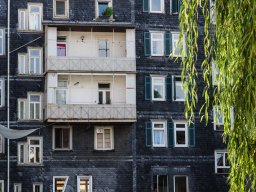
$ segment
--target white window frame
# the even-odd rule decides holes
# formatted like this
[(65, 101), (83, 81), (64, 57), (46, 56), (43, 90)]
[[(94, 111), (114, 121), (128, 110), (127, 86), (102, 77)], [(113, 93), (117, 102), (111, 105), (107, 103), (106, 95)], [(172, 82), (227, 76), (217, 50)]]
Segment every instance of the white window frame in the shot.
[[(172, 88), (173, 86), (172, 90), (173, 88), (172, 93), (172, 100), (175, 101), (185, 101), (186, 97), (186, 95), (185, 91), (183, 87), (182, 80), (181, 81), (176, 81), (176, 78), (181, 78), (181, 76), (172, 76), (172, 86), (173, 84)], [(177, 99), (177, 92), (173, 90), (175, 90), (177, 85), (181, 86), (184, 92), (185, 97), (183, 98), (185, 99)], [(178, 82), (178, 84), (176, 83)], [(176, 100), (175, 98), (176, 96)]]
[[(58, 35), (57, 37), (57, 41), (56, 45), (58, 48), (58, 44), (62, 44), (65, 45), (65, 50), (66, 48), (65, 52), (66, 50), (65, 55), (66, 56), (60, 56), (56, 55), (59, 57), (67, 57), (68, 55), (68, 46), (67, 41), (68, 43), (68, 37), (64, 35)], [(61, 38), (59, 37), (65, 38), (65, 41), (59, 41), (58, 38)]]
[(0, 180), (0, 184), (2, 188), (2, 191), (0, 191), (1, 192), (4, 192), (4, 180)]
[(186, 177), (186, 191), (189, 192), (189, 185), (188, 176), (186, 175), (174, 175), (173, 179), (174, 191), (176, 191), (175, 180), (176, 177)]
[[(28, 94), (28, 101), (29, 105), (28, 109), (29, 113), (29, 119), (31, 120), (41, 120), (42, 118), (42, 110), (41, 112), (42, 108), (42, 95), (40, 94), (35, 93), (32, 93)], [(36, 107), (35, 107), (36, 105), (35, 104), (38, 104), (39, 102), (39, 117), (38, 119), (36, 118), (31, 118), (30, 109), (30, 105), (33, 104), (34, 104), (34, 112), (33, 116), (35, 117), (36, 115), (36, 110), (35, 112)], [(39, 96), (39, 100), (41, 101), (38, 102), (31, 102), (30, 99), (31, 96)]]
[(57, 192), (55, 190), (55, 180), (58, 179), (65, 179), (65, 182), (63, 188), (63, 192), (65, 192), (66, 187), (68, 182), (69, 176), (53, 176), (53, 192)]
[[(43, 155), (43, 146), (42, 141), (43, 143), (42, 137), (28, 137), (28, 152), (29, 152), (31, 147), (35, 148), (38, 147), (39, 147), (39, 162), (30, 162), (30, 159), (28, 159), (29, 164), (40, 164), (42, 163)], [(32, 145), (30, 144), (30, 140), (39, 140), (39, 145)]]
[[(68, 94), (68, 85), (69, 81), (67, 77), (67, 79), (62, 79), (58, 78), (61, 76), (58, 76), (57, 81), (57, 88), (55, 90), (55, 102), (57, 105), (57, 91), (64, 91), (65, 93), (65, 100), (66, 98), (65, 103), (66, 104), (67, 104)], [(59, 82), (61, 81), (65, 81), (67, 84), (67, 86), (63, 87), (64, 86), (59, 86)]]
[[(42, 31), (42, 23), (43, 13), (42, 9), (43, 5), (40, 3), (28, 3), (28, 29), (32, 31)], [(36, 15), (39, 15), (39, 19), (40, 19), (38, 24), (39, 28), (40, 29), (36, 29), (35, 26), (31, 27), (30, 24), (31, 26), (30, 22), (31, 24), (31, 19), (35, 19), (34, 20), (36, 19)], [(39, 7), (39, 14), (35, 14), (35, 13), (32, 14), (30, 13), (31, 7)]]
[[(213, 118), (214, 130), (217, 131), (225, 131), (223, 130), (217, 130), (217, 126), (219, 125), (223, 125), (224, 126), (224, 114), (219, 110), (221, 109), (217, 109), (221, 107), (217, 106), (213, 106)], [(216, 116), (219, 112), (222, 117), (222, 120), (223, 122), (219, 122), (218, 119), (217, 117), (216, 119)]]
[[(215, 150), (214, 154), (215, 160), (215, 173), (218, 174), (229, 174), (227, 173), (218, 173), (218, 168), (223, 169), (230, 169), (230, 166), (226, 165), (226, 161), (225, 154), (229, 154), (228, 153), (226, 149), (224, 150)], [(223, 166), (218, 166), (217, 163), (217, 153), (222, 153), (223, 155)]]
[[(58, 149), (58, 151), (65, 150), (72, 150), (72, 142), (73, 144), (72, 138), (72, 134), (73, 130), (71, 126), (53, 126), (52, 136), (53, 135), (52, 149), (57, 151)], [(56, 135), (55, 130), (58, 128), (65, 129), (69, 129), (69, 147), (67, 148), (56, 148), (55, 143), (55, 137)]]
[[(98, 82), (98, 93), (97, 97), (98, 95), (97, 101), (98, 99), (98, 105), (99, 103), (99, 92), (102, 92), (103, 99), (103, 103), (100, 105), (108, 105), (112, 104), (113, 100), (112, 102), (112, 89), (111, 82)], [(99, 88), (99, 84), (108, 84), (110, 85), (109, 89)], [(107, 104), (107, 98), (106, 93), (109, 92), (110, 92), (110, 104)]]
[(5, 29), (4, 28), (0, 28), (0, 32), (1, 36), (0, 34), (0, 39), (2, 39), (2, 44), (0, 44), (0, 47), (2, 47), (2, 52), (0, 52), (0, 56), (5, 54)]
[(80, 186), (80, 180), (83, 179), (88, 179), (89, 181), (89, 183), (90, 187), (89, 192), (92, 192), (92, 176), (77, 176), (77, 192), (81, 192), (79, 188)]
[[(27, 118), (26, 110), (27, 106), (26, 107), (27, 101), (27, 99), (18, 99), (18, 119), (21, 120), (26, 120)], [(21, 112), (21, 103), (24, 103), (24, 106), (23, 111)], [(22, 113), (23, 112), (23, 118), (21, 118), (21, 116)]]
[[(150, 41), (151, 49), (150, 47), (151, 51), (151, 56), (164, 56), (164, 32), (155, 32), (151, 31), (150, 34), (150, 39), (151, 43)], [(158, 41), (162, 43), (161, 52), (162, 53), (157, 54), (153, 54), (153, 41)], [(161, 40), (160, 38), (158, 39), (154, 39), (153, 36), (154, 34), (161, 35)]]
[[(28, 48), (28, 59), (29, 67), (28, 65), (29, 69), (29, 74), (36, 75), (38, 75), (42, 73), (42, 48)], [(39, 72), (37, 72), (39, 73), (31, 72), (30, 68), (31, 64), (31, 51), (32, 51), (35, 50), (39, 51), (39, 61), (40, 61), (39, 66)], [(34, 57), (34, 59), (37, 58), (38, 58), (38, 57)], [(34, 67), (34, 72), (35, 70), (35, 65)]]
[[(18, 150), (17, 148), (18, 154), (17, 156), (18, 164), (26, 164), (28, 162), (26, 158), (27, 156), (28, 158), (28, 146), (27, 142), (19, 142), (17, 146)], [(21, 146), (23, 146), (23, 161), (21, 161)]]
[[(178, 44), (180, 35), (180, 32), (171, 32), (172, 38), (172, 56), (175, 57), (181, 57), (184, 51), (185, 57), (186, 55), (186, 43), (185, 39), (187, 38), (183, 38), (182, 43), (181, 41), (182, 45), (182, 52), (179, 54), (175, 54), (175, 50), (177, 47), (176, 45)], [(178, 34), (178, 39), (174, 37), (177, 37)]]
[[(96, 126), (94, 132), (95, 132), (94, 135), (94, 149), (97, 150), (103, 151), (112, 150), (114, 149), (114, 128), (111, 126)], [(110, 148), (105, 148), (104, 135), (104, 130), (106, 129), (110, 129), (110, 135), (111, 139), (110, 137), (111, 144)], [(99, 129), (103, 129), (103, 148), (98, 148), (97, 145), (97, 134)]]
[[(165, 101), (166, 99), (166, 80), (165, 82), (166, 77), (164, 76), (152, 76), (151, 79), (152, 82), (151, 87), (152, 85), (151, 89), (152, 93), (151, 92), (152, 96), (152, 100), (157, 101)], [(162, 85), (163, 87), (163, 98), (154, 98), (154, 85)], [(153, 81), (158, 79), (163, 81), (163, 83), (153, 83), (155, 82)]]
[[(18, 9), (18, 30), (23, 31), (27, 30), (27, 16), (28, 14), (26, 9)], [(23, 18), (24, 22), (23, 26), (21, 25), (21, 21)]]
[(4, 107), (5, 105), (5, 83), (4, 79), (0, 79), (0, 92), (1, 98), (0, 103), (0, 107)]
[[(18, 53), (18, 74), (26, 74), (27, 57), (27, 54), (25, 53)], [(23, 62), (23, 67), (22, 65)]]
[(152, 8), (152, 0), (149, 0), (149, 6), (150, 8), (149, 12), (152, 13), (164, 13), (164, 0), (160, 0), (160, 11), (153, 11)]
[[(189, 137), (188, 132), (188, 122), (184, 120), (175, 120), (174, 123), (174, 146), (177, 147), (187, 147), (189, 146), (188, 137)], [(176, 135), (177, 137), (177, 131), (184, 131), (185, 133), (185, 144), (177, 144), (176, 137), (177, 139)], [(176, 125), (179, 124), (185, 124), (185, 128), (177, 128)]]
[(98, 3), (108, 3), (108, 7), (112, 8), (112, 0), (96, 0), (96, 4), (95, 2), (96, 8), (96, 17), (99, 17)]
[(3, 135), (0, 134), (0, 153), (4, 153), (4, 139)]
[(40, 188), (40, 192), (43, 192), (43, 184), (41, 183), (33, 183), (33, 192), (35, 192), (36, 186), (39, 186)]
[(20, 183), (14, 183), (14, 192), (22, 192), (22, 184)]
[[(164, 121), (153, 120), (152, 123), (152, 146), (155, 147), (167, 147), (167, 123), (168, 122)], [(164, 132), (163, 138), (164, 140), (164, 144), (155, 144), (154, 139), (154, 130), (163, 130)], [(155, 126), (155, 124), (163, 124), (163, 128), (159, 129), (161, 128), (154, 128)]]
[[(53, 0), (53, 18), (69, 18), (69, 0)], [(57, 7), (56, 5), (56, 1), (61, 1), (65, 3), (65, 14), (63, 15), (57, 15), (57, 10), (56, 12)]]

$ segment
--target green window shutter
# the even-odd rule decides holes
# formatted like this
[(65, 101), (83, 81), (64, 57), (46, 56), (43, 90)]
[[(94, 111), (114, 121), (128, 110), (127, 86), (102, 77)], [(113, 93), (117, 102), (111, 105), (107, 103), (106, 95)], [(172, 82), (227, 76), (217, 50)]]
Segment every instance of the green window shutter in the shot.
[(179, 13), (182, 5), (182, 0), (178, 0), (178, 6), (177, 9)]
[(151, 77), (149, 76), (145, 76), (145, 100), (151, 100)]
[(168, 56), (170, 55), (171, 51), (171, 44), (172, 42), (171, 37), (172, 37), (171, 33), (167, 32), (165, 34), (165, 55)]
[(149, 10), (149, 0), (143, 0), (143, 12), (148, 12)]
[(146, 146), (149, 147), (152, 145), (152, 123), (150, 122), (146, 122), (145, 124), (146, 130), (145, 128), (146, 134)]
[(190, 147), (194, 147), (195, 145), (195, 124), (193, 123), (192, 122), (189, 126), (189, 145)]
[(174, 124), (172, 120), (168, 121), (168, 145), (169, 147), (173, 147), (174, 145)]
[(180, 0), (172, 0), (172, 13), (177, 13), (178, 11), (178, 1)]
[(150, 33), (148, 32), (144, 32), (144, 50), (145, 56), (150, 56), (151, 54), (151, 43), (150, 40), (151, 42), (150, 37)]
[(172, 78), (173, 77), (169, 76), (167, 77), (166, 78), (166, 100), (168, 101), (172, 101)]
[(174, 89), (173, 87), (174, 94), (173, 92), (174, 97), (173, 98), (175, 102), (176, 100), (176, 77), (174, 75), (173, 79), (173, 83)]

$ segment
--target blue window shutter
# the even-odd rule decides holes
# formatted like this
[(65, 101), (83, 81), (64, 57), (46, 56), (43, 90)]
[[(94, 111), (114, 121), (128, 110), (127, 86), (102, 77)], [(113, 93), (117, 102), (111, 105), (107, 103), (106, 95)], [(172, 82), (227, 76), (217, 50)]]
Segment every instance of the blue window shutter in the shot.
[(177, 13), (178, 11), (178, 3), (179, 5), (178, 1), (180, 0), (172, 0), (172, 13)]
[(174, 124), (172, 120), (168, 121), (168, 145), (169, 147), (173, 147), (174, 145)]
[(143, 0), (143, 12), (148, 12), (149, 10), (149, 0)]
[(152, 144), (152, 124), (149, 120), (149, 122), (146, 122), (145, 124), (146, 130), (145, 128), (146, 134), (146, 146), (150, 147)]
[(166, 32), (165, 35), (165, 55), (168, 56), (170, 55), (171, 51), (171, 42), (172, 44), (171, 36), (172, 36), (170, 32)]
[(172, 78), (173, 77), (169, 76), (167, 77), (166, 78), (166, 100), (168, 101), (172, 101)]
[(145, 56), (150, 56), (151, 54), (151, 46), (150, 33), (148, 32), (144, 32), (144, 50)]
[(145, 76), (145, 100), (151, 100), (151, 77), (149, 76)]
[(189, 126), (189, 145), (190, 147), (194, 147), (195, 145), (195, 124), (193, 123), (192, 122)]

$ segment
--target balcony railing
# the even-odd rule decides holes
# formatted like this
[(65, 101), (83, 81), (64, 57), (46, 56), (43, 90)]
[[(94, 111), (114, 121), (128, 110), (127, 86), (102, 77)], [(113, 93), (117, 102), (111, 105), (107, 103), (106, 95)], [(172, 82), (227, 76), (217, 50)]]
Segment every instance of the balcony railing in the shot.
[(114, 58), (109, 57), (105, 58), (93, 57), (87, 58), (89, 57), (62, 57), (57, 56), (53, 57), (48, 57), (47, 60), (47, 70), (50, 71), (93, 71), (98, 72), (96, 71), (105, 72), (135, 72), (136, 70), (136, 62), (135, 58)]
[(47, 108), (46, 119), (50, 122), (68, 122), (72, 121), (77, 122), (135, 122), (136, 120), (136, 105), (126, 104), (101, 105), (85, 104), (62, 104), (64, 105), (56, 104), (47, 104)]

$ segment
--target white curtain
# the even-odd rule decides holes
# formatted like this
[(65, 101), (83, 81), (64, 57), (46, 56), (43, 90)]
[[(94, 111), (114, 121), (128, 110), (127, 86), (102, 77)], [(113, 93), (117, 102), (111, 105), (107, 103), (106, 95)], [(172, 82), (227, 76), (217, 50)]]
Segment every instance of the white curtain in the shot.
[(23, 130), (9, 129), (6, 127), (2, 125), (0, 125), (0, 134), (4, 137), (10, 139), (18, 139), (26, 136), (30, 134), (39, 129), (40, 128), (35, 129)]

